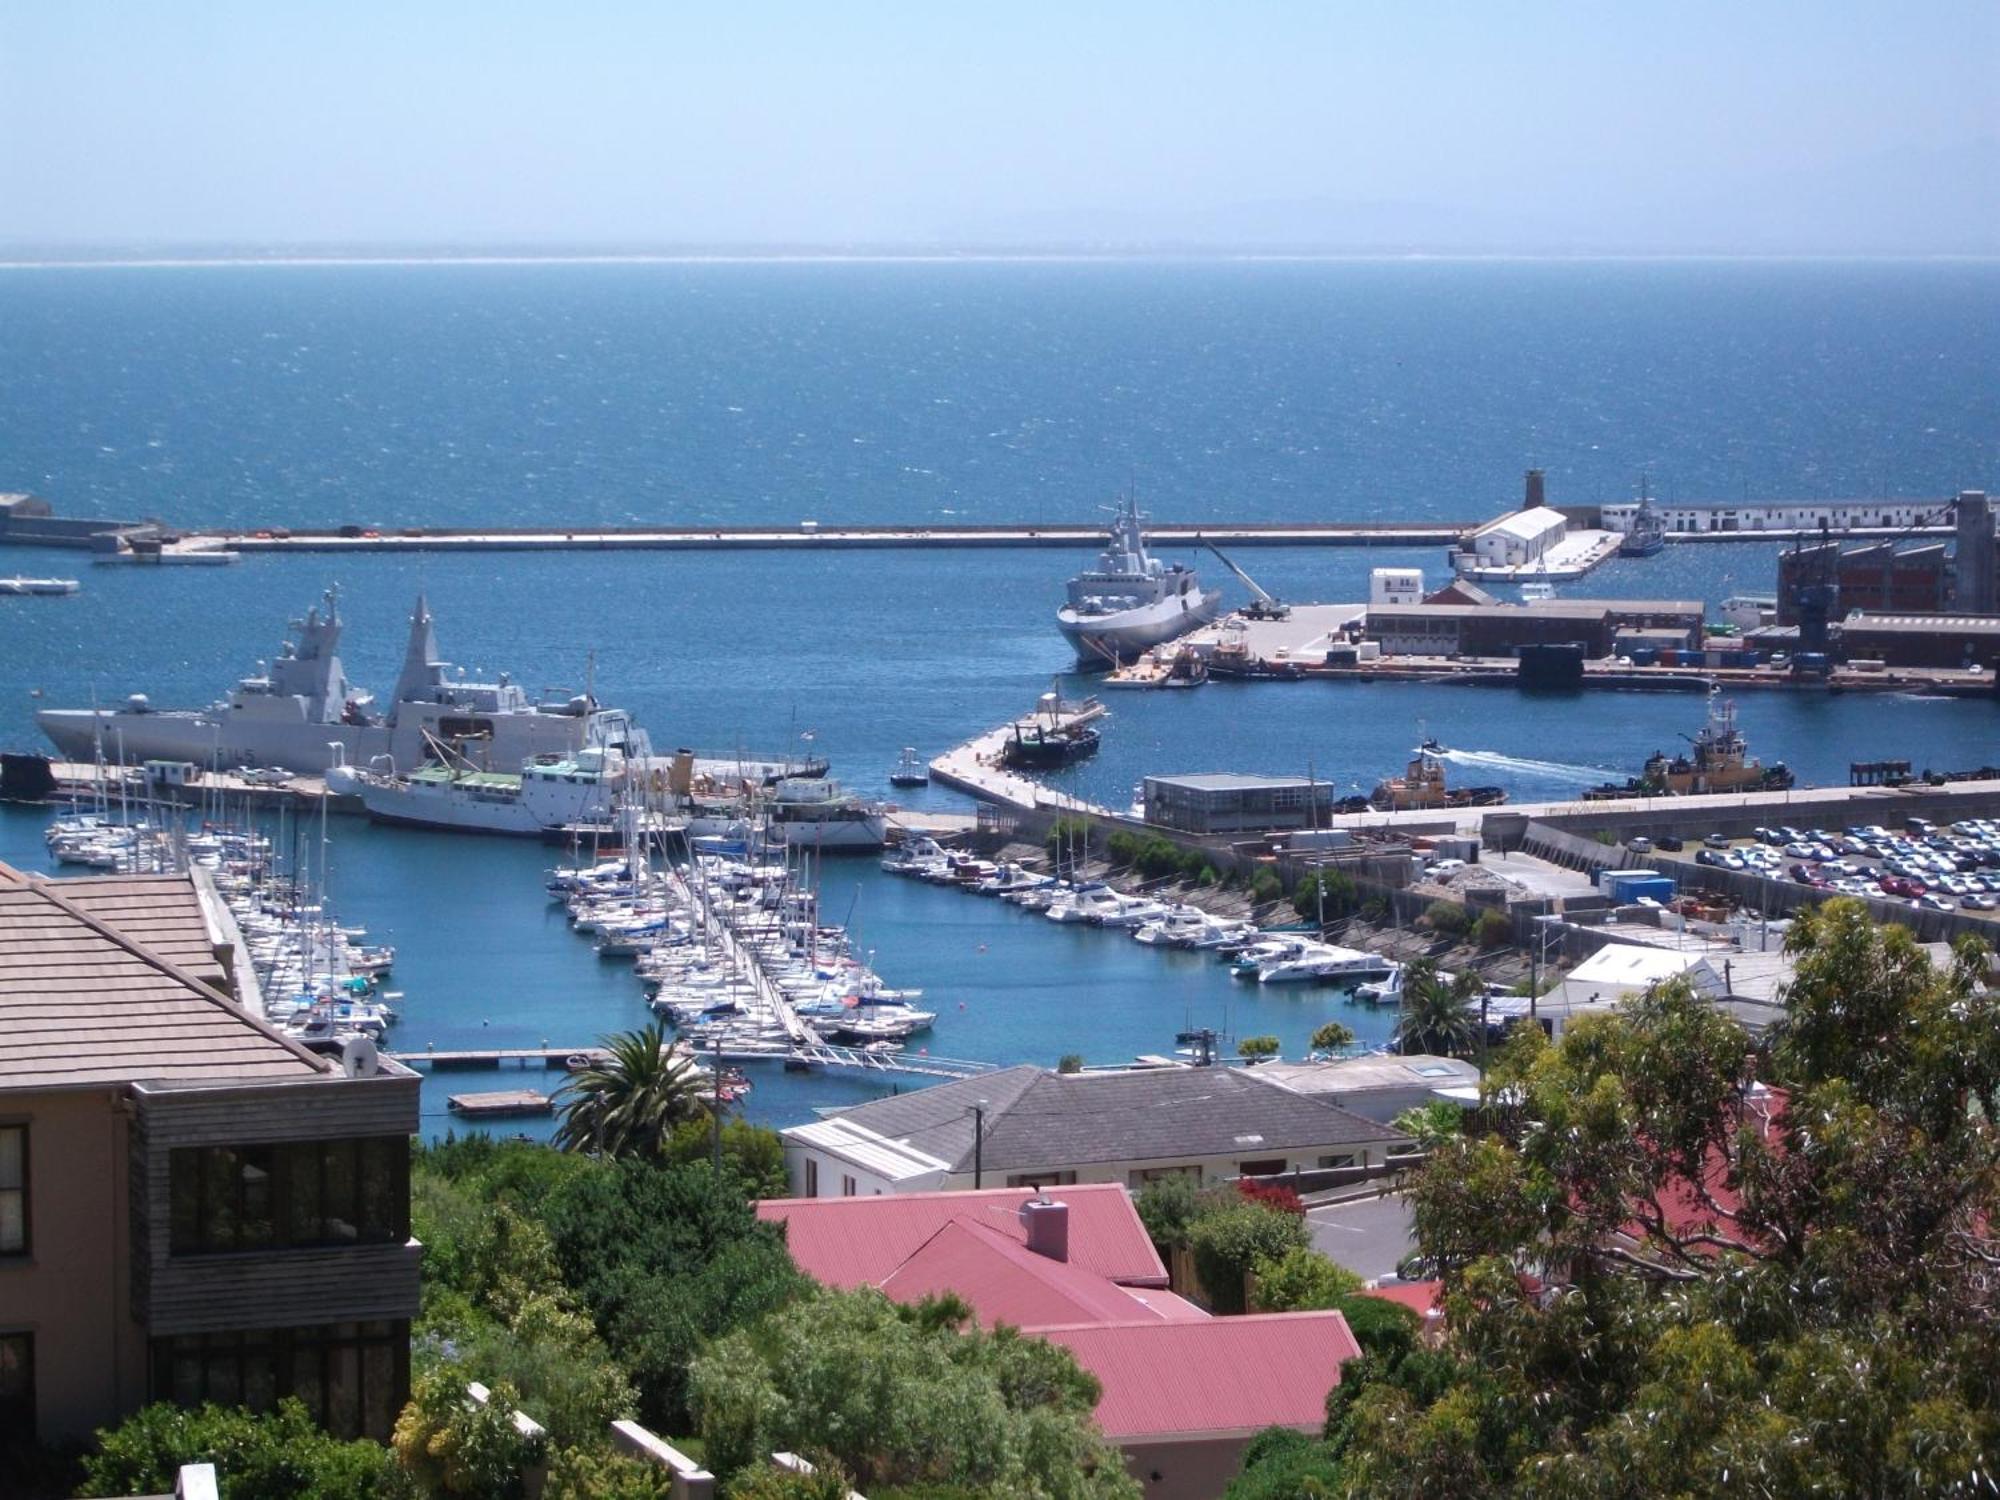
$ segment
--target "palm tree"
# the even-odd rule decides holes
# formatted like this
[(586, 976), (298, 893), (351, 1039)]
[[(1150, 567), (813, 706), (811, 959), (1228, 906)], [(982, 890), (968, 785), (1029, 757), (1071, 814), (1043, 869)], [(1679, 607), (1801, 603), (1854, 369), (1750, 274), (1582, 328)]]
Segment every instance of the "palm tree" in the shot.
[(1395, 1049), (1402, 1054), (1425, 1053), (1462, 1057), (1474, 1051), (1482, 1035), (1482, 1025), (1474, 1003), (1481, 993), (1480, 981), (1468, 969), (1448, 981), (1431, 960), (1416, 960), (1405, 966), (1403, 1005), (1394, 1036)]
[(590, 1152), (616, 1158), (649, 1158), (657, 1155), (676, 1126), (707, 1114), (707, 1083), (691, 1057), (669, 1049), (663, 1024), (656, 1020), (641, 1030), (614, 1034), (602, 1040), (608, 1056), (572, 1074), (559, 1092), (563, 1117), (554, 1138), (559, 1149)]

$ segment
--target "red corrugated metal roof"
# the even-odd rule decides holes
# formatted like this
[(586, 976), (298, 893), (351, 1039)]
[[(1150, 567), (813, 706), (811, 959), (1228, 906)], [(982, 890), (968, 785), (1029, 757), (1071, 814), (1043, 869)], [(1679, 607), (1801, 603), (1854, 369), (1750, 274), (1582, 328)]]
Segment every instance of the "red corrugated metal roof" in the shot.
[(1100, 1426), (1114, 1442), (1177, 1435), (1249, 1433), (1274, 1424), (1317, 1431), (1324, 1421), (1326, 1395), (1339, 1381), (1342, 1364), (1360, 1352), (1343, 1316), (1335, 1310), (1211, 1319), (1195, 1322), (1152, 1322), (1039, 1328), (1036, 1335), (1068, 1347), (1082, 1366), (1098, 1378), (1103, 1392), (1095, 1412)]
[(963, 1220), (950, 1221), (878, 1285), (896, 1301), (915, 1302), (928, 1295), (954, 1291), (973, 1306), (983, 1326), (1004, 1323), (1027, 1330), (1051, 1324), (1201, 1318), (1207, 1315), (1170, 1293), (1130, 1290), (1083, 1268), (1048, 1258), (987, 1226)]
[[(1024, 1244), (1026, 1235), (1019, 1219), (1020, 1205), (1037, 1195), (1030, 1189), (987, 1190), (834, 1198), (765, 1200), (756, 1205), (759, 1218), (785, 1222), (791, 1254), (800, 1268), (824, 1283), (845, 1287), (880, 1284), (950, 1221), (963, 1219)], [(1069, 1264), (1103, 1278), (1131, 1286), (1166, 1287), (1169, 1277), (1121, 1184), (1092, 1184), (1050, 1189), (1050, 1197), (1069, 1205)]]

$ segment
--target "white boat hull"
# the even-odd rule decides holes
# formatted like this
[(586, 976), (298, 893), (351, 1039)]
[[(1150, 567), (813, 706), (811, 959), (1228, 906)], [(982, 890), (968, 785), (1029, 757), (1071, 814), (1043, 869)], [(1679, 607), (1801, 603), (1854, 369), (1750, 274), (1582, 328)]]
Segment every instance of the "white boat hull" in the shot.
[(1109, 666), (1108, 652), (1123, 661), (1135, 658), (1147, 650), (1211, 624), (1219, 613), (1222, 596), (1219, 590), (1196, 590), (1189, 594), (1173, 596), (1138, 608), (1105, 615), (1082, 615), (1066, 607), (1057, 612), (1057, 625), (1083, 665)]

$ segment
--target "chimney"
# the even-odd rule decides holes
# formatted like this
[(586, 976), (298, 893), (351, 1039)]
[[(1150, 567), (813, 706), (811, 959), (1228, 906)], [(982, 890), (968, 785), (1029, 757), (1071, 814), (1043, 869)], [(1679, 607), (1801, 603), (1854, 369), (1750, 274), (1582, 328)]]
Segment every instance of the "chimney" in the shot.
[(1066, 1203), (1048, 1200), (1045, 1192), (1036, 1198), (1023, 1203), (1020, 1212), (1028, 1249), (1053, 1260), (1066, 1263), (1068, 1259), (1068, 1211)]
[(1538, 468), (1526, 470), (1524, 508), (1533, 508), (1545, 505), (1544, 471)]

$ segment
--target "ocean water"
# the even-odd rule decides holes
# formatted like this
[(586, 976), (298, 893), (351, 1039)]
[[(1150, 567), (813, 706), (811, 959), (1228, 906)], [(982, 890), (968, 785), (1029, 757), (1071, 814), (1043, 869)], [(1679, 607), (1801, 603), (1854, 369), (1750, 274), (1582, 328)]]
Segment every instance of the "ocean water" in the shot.
[(1664, 498), (1944, 495), (1994, 478), (2000, 458), (2000, 266), (1989, 264), (1388, 262), (1384, 263), (939, 264), (167, 268), (0, 271), (0, 441), (8, 486), (42, 490), (70, 514), (151, 515), (192, 523), (563, 524), (1070, 520), (1131, 484), (1167, 519), (1472, 518), (1502, 508), (1528, 465), (1545, 466), (1558, 504), (1625, 498), (1642, 470)]
[[(2000, 420), (1995, 271), (1983, 267), (1005, 266), (56, 271), (0, 276), (0, 488), (38, 489), (65, 511), (242, 521), (888, 520), (940, 514), (1070, 520), (1134, 475), (1163, 515), (1338, 518), (1480, 514), (1510, 503), (1523, 464), (1547, 462), (1559, 498), (1620, 495), (1639, 466), (1691, 493), (1941, 492), (1993, 479)], [(0, 599), (0, 747), (34, 747), (33, 709), (148, 694), (160, 706), (207, 703), (276, 650), (287, 618), (339, 585), (349, 675), (380, 693), (392, 683), (413, 598), (428, 593), (446, 655), (478, 672), (599, 696), (633, 709), (660, 745), (778, 753), (810, 734), (844, 781), (878, 795), (901, 745), (933, 753), (1027, 708), (1069, 664), (1050, 617), (1082, 551), (271, 557), (211, 571), (92, 568), (79, 555), (0, 550), (0, 572), (76, 572), (85, 591), (68, 599)], [(1334, 1015), (1379, 1041), (1392, 1021), (1324, 990), (1258, 994), (1212, 964), (829, 860), (824, 909), (851, 922), (891, 983), (922, 986), (940, 1014), (933, 1051), (1000, 1062), (1167, 1051), (1184, 1025), (1279, 1034), (1290, 1054)], [(1074, 790), (1118, 806), (1147, 771), (1307, 772), (1366, 791), (1430, 732), (1458, 752), (1457, 780), (1502, 784), (1516, 800), (1563, 796), (1695, 731), (1702, 704), (1688, 695), (1601, 694), (1549, 700), (1488, 689), (1248, 683), (1114, 698), (1101, 756), (1063, 775)], [(336, 909), (398, 945), (404, 1048), (586, 1042), (646, 1015), (628, 970), (596, 958), (541, 894), (547, 848), (333, 822), (331, 887)], [(1865, 757), (1960, 767), (2000, 756), (2000, 712), (1992, 703), (1765, 694), (1739, 705), (1754, 751), (1824, 783)], [(1774, 547), (1694, 545), (1607, 566), (1568, 594), (1715, 598), (1772, 585)], [(1237, 560), (1284, 598), (1360, 599), (1370, 566), (1443, 563), (1408, 550), (1254, 549)], [(782, 1124), (882, 1085), (763, 1071), (749, 1113)], [(0, 809), (0, 860), (41, 866), (40, 814)], [(934, 788), (904, 796), (921, 806), (964, 806)], [(426, 1123), (444, 1128), (443, 1089), (430, 1088)]]

